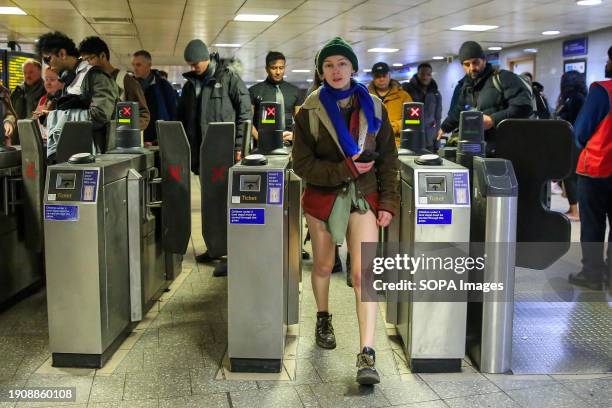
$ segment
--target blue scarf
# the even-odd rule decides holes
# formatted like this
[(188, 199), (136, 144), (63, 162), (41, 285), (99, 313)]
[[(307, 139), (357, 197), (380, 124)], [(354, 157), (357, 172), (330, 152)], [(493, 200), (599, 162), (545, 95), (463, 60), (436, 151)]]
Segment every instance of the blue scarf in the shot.
[(368, 133), (377, 133), (382, 124), (381, 119), (375, 117), (373, 100), (365, 86), (351, 79), (351, 87), (347, 90), (337, 90), (324, 81), (319, 97), (337, 133), (340, 145), (344, 153), (348, 158), (360, 152), (359, 146), (350, 133), (347, 124), (342, 116), (338, 105), (338, 101), (348, 98), (352, 95), (356, 94), (359, 102), (359, 106), (363, 111), (367, 120), (368, 126)]

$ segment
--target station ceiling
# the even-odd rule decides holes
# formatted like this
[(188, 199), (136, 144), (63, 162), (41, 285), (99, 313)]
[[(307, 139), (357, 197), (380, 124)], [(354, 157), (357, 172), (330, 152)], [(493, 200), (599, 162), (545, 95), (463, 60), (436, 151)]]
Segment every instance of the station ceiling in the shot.
[[(380, 59), (389, 63), (403, 64), (456, 54), (461, 43), (469, 39), (479, 41), (485, 48), (491, 46), (507, 47), (548, 39), (541, 32), (548, 30), (559, 30), (562, 37), (612, 26), (612, 0), (605, 0), (598, 6), (578, 6), (575, 0), (323, 0), (0, 0), (0, 6), (16, 6), (27, 12), (25, 16), (0, 16), (0, 43), (11, 39), (30, 46), (39, 35), (51, 30), (62, 30), (77, 42), (88, 35), (100, 35), (109, 45), (115, 65), (129, 66), (130, 53), (142, 48), (152, 52), (155, 66), (163, 66), (173, 74), (184, 71), (183, 50), (189, 39), (200, 38), (225, 57), (236, 56), (243, 62), (243, 79), (252, 81), (264, 78), (265, 55), (268, 50), (279, 50), (287, 56), (288, 80), (303, 81), (312, 77), (312, 72), (292, 73), (291, 69), (312, 70), (314, 54), (332, 36), (341, 35), (352, 44), (358, 56), (361, 68), (368, 68)], [(239, 22), (233, 20), (237, 14), (271, 14), (280, 16), (273, 22)], [(449, 29), (464, 24), (493, 24), (499, 28), (483, 32), (462, 32)], [(366, 50), (378, 47), (400, 49), (393, 53), (373, 53)], [(241, 44), (236, 48), (215, 48), (212, 44)]]

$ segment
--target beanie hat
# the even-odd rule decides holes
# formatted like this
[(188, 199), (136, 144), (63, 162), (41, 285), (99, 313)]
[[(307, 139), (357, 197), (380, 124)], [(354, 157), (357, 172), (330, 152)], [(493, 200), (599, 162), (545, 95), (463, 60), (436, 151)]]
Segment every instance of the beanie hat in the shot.
[(461, 46), (459, 52), (459, 59), (462, 64), (465, 60), (476, 58), (485, 59), (485, 55), (483, 50), (481, 46), (477, 42), (471, 41), (465, 41)]
[(210, 57), (208, 49), (205, 43), (198, 39), (194, 39), (189, 42), (186, 47), (184, 51), (184, 57), (185, 61), (190, 62), (194, 62), (207, 61)]
[(357, 57), (352, 48), (342, 37), (335, 37), (325, 44), (318, 54), (316, 64), (319, 75), (322, 75), (323, 71), (323, 62), (327, 57), (335, 55), (341, 55), (347, 58), (352, 64), (353, 70), (358, 71), (358, 62)]

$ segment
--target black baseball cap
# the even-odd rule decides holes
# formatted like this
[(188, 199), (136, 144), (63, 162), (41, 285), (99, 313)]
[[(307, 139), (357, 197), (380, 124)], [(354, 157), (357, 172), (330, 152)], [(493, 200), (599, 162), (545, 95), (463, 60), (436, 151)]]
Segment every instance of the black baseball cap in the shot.
[(390, 72), (390, 69), (388, 65), (384, 62), (378, 62), (372, 66), (372, 75), (376, 75), (379, 74), (384, 75)]

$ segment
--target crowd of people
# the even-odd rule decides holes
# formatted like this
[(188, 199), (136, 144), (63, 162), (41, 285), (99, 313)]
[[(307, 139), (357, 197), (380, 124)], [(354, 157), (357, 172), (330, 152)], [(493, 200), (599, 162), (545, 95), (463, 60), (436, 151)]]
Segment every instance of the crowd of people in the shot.
[[(73, 120), (88, 120), (93, 122), (95, 148), (100, 152), (107, 150), (107, 126), (113, 118), (115, 103), (120, 100), (138, 102), (144, 145), (153, 145), (157, 140), (155, 121), (160, 120), (181, 120), (192, 148), (192, 172), (199, 173), (199, 148), (210, 122), (236, 122), (234, 159), (240, 161), (246, 120), (253, 120), (253, 138), (257, 140), (261, 103), (271, 101), (280, 103), (284, 140), (293, 143), (292, 158), (293, 169), (306, 182), (302, 203), (312, 242), (313, 264), (311, 279), (317, 306), (316, 343), (326, 349), (336, 348), (336, 342), (329, 305), (330, 274), (338, 267), (337, 246), (346, 240), (352, 263), (347, 267), (355, 294), (360, 338), (360, 351), (357, 357), (357, 383), (374, 384), (380, 381), (375, 366), (374, 335), (377, 303), (361, 301), (361, 242), (377, 242), (379, 227), (387, 227), (399, 210), (398, 151), (403, 104), (412, 101), (424, 102), (423, 119), (428, 149), (435, 152), (441, 139), (457, 130), (461, 111), (476, 109), (482, 112), (488, 156), (495, 156), (496, 127), (502, 120), (512, 118), (561, 118), (575, 126), (576, 140), (572, 153), (575, 170), (561, 182), (570, 204), (568, 217), (581, 221), (583, 243), (601, 243), (601, 247), (583, 246), (583, 270), (570, 276), (571, 283), (598, 289), (605, 276), (603, 249), (606, 219), (612, 222), (612, 118), (610, 114), (612, 81), (595, 82), (588, 93), (584, 75), (574, 71), (565, 73), (561, 80), (561, 91), (555, 111), (551, 112), (540, 84), (528, 73), (521, 76), (488, 64), (482, 47), (474, 41), (466, 41), (457, 52), (466, 76), (457, 84), (446, 119), (442, 120), (442, 98), (429, 63), (420, 64), (415, 75), (403, 85), (394, 79), (388, 63), (378, 62), (372, 68), (372, 81), (366, 86), (353, 79), (359, 67), (357, 55), (346, 41), (338, 36), (326, 43), (316, 55), (314, 82), (305, 99), (297, 87), (284, 81), (286, 58), (281, 52), (271, 51), (266, 56), (266, 79), (248, 89), (233, 66), (213, 52), (199, 39), (190, 40), (184, 51), (184, 61), (191, 69), (184, 74), (185, 83), (179, 97), (163, 73), (153, 68), (152, 54), (143, 49), (132, 54), (132, 73), (112, 66), (109, 48), (100, 37), (88, 37), (77, 46), (72, 39), (58, 31), (41, 35), (36, 46), (44, 64), (32, 59), (23, 63), (24, 81), (9, 96), (4, 88), (2, 101), (7, 107), (4, 121), (5, 143), (20, 143), (15, 120), (29, 118), (37, 119), (47, 146), (47, 155), (52, 163), (63, 123)], [(612, 47), (608, 52), (606, 77), (612, 76)], [(214, 260), (207, 252), (197, 256), (197, 262), (209, 262)]]

